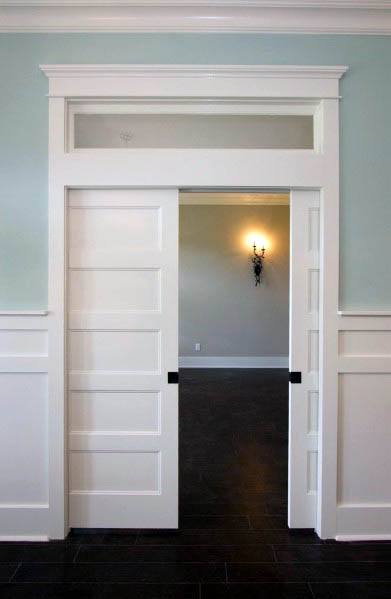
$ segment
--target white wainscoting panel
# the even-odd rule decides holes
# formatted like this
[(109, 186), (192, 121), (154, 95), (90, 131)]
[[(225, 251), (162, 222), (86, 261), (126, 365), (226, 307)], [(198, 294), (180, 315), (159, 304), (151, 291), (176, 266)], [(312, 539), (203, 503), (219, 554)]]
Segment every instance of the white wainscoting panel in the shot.
[(391, 437), (390, 433), (391, 399), (391, 317), (384, 315), (353, 315), (339, 316), (339, 397), (338, 442), (337, 540), (371, 540), (391, 539)]
[(115, 494), (125, 493), (130, 495), (135, 494), (159, 494), (159, 452), (135, 452), (121, 453), (113, 451), (109, 452), (71, 451), (69, 467), (70, 475), (70, 494), (74, 493), (106, 494), (111, 495), (115, 488)]
[(121, 431), (128, 434), (144, 434), (148, 433), (160, 434), (160, 393), (156, 391), (117, 391), (113, 392), (91, 391), (72, 391), (69, 395), (69, 426), (71, 435), (80, 432), (89, 432), (97, 434), (107, 431), (114, 432)]
[(81, 310), (87, 305), (94, 311), (108, 312), (109, 308), (115, 311), (137, 310), (156, 311), (160, 309), (160, 273), (158, 269), (110, 270), (111, 269), (81, 270), (70, 270), (69, 278), (70, 311)]
[(118, 371), (147, 372), (158, 373), (160, 361), (160, 331), (142, 331), (136, 330), (108, 331), (104, 330), (96, 331), (78, 331), (72, 330), (69, 335), (69, 362), (71, 371), (85, 371), (114, 372)]
[(0, 315), (0, 540), (42, 540), (47, 538), (48, 524), (48, 419), (47, 346), (47, 315), (15, 314)]

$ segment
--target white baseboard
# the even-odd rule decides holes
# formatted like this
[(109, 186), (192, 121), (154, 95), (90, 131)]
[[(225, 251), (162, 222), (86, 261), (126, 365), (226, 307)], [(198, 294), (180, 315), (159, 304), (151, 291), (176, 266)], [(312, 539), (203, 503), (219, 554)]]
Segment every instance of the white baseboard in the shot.
[(49, 508), (48, 504), (0, 504), (0, 541), (48, 541), (48, 534)]
[(336, 541), (341, 542), (355, 542), (359, 541), (363, 542), (372, 541), (391, 541), (391, 534), (338, 534), (335, 538)]
[(340, 504), (337, 508), (337, 533), (335, 537), (337, 541), (387, 541), (391, 540), (391, 504), (371, 503), (373, 504)]
[(45, 535), (0, 535), (0, 542), (49, 542), (49, 537)]
[(289, 356), (181, 356), (179, 359), (179, 367), (184, 368), (288, 368)]

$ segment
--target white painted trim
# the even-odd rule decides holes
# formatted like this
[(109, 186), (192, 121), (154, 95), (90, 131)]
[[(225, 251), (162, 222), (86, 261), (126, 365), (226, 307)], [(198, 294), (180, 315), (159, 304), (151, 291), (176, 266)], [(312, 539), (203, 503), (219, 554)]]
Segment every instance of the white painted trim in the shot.
[(13, 314), (4, 314), (0, 316), (0, 330), (47, 330), (48, 326), (48, 319), (47, 315), (42, 314), (36, 315), (38, 314), (22, 314), (17, 313)]
[(179, 356), (179, 367), (182, 368), (261, 368), (259, 369), (268, 368), (288, 368), (288, 356)]
[(48, 530), (48, 522), (49, 508), (47, 504), (0, 504), (0, 541), (30, 541), (46, 541), (49, 539)]
[(347, 70), (347, 66), (285, 65), (236, 65), (206, 64), (202, 65), (176, 64), (41, 64), (40, 68), (48, 78), (73, 78), (77, 77), (90, 78), (98, 77), (103, 78), (134, 77), (147, 78), (151, 77), (164, 78), (189, 78), (198, 77), (203, 78), (207, 77), (220, 78), (259, 78), (263, 79), (278, 78), (300, 79), (304, 77), (308, 79), (340, 79)]
[(367, 535), (373, 538), (370, 540), (384, 539), (391, 536), (391, 508), (390, 504), (385, 504), (369, 503), (367, 504), (339, 504), (337, 510), (337, 532), (336, 537), (351, 536), (363, 538)]
[(366, 310), (351, 311), (347, 310), (339, 310), (338, 315), (342, 317), (391, 317), (391, 310), (386, 310), (382, 311)]
[(48, 542), (50, 538), (46, 535), (26, 535), (23, 534), (19, 535), (0, 535), (0, 542), (5, 542), (3, 543), (10, 542)]
[(341, 542), (357, 542), (362, 541), (360, 542), (375, 541), (391, 541), (391, 534), (338, 534), (335, 538), (336, 541)]
[(0, 317), (7, 316), (45, 316), (49, 313), (48, 312), (47, 310), (25, 310), (21, 311), (17, 310), (11, 310), (7, 311), (3, 310), (1, 311), (0, 312)]
[(346, 34), (387, 35), (391, 33), (391, 6), (388, 0), (296, 0), (136, 0), (66, 0), (2, 0), (0, 4), (1, 12), (0, 31), (12, 32), (200, 32), (330, 34)]
[(110, 6), (170, 6), (252, 6), (277, 7), (288, 7), (299, 8), (303, 7), (322, 8), (331, 8), (335, 7), (344, 8), (362, 8), (385, 9), (391, 7), (391, 0), (137, 0), (136, 2), (133, 0), (0, 0), (0, 6)]
[(8, 354), (6, 355), (0, 355), (0, 373), (46, 373), (48, 370), (48, 355), (14, 355)]
[[(251, 102), (280, 101), (312, 101), (322, 99), (339, 99), (339, 80), (347, 70), (347, 66), (273, 65), (220, 65), (114, 64), (100, 65), (82, 64), (39, 65), (49, 79), (49, 97), (88, 98), (107, 97), (109, 89), (111, 99), (131, 98), (138, 101), (152, 98), (161, 102), (177, 103), (184, 100), (193, 102), (208, 98), (208, 104), (224, 101), (229, 103), (242, 101)], [(186, 96), (180, 89), (186, 85)]]
[[(246, 189), (314, 189), (319, 191), (321, 207), (319, 365), (320, 374), (319, 403), (320, 408), (318, 516), (316, 529), (321, 538), (334, 538), (336, 533), (336, 507), (338, 384), (337, 364), (338, 334), (336, 319), (338, 307), (339, 218), (339, 80), (346, 67), (256, 67), (248, 66), (218, 67), (201, 65), (170, 67), (151, 64), (147, 76), (133, 76), (134, 68), (121, 65), (119, 76), (110, 75), (108, 65), (83, 66), (76, 77), (60, 76), (62, 67), (44, 67), (49, 76), (49, 180), (49, 348), (49, 439), (50, 453), (49, 474), (50, 538), (63, 538), (67, 531), (66, 483), (65, 394), (66, 389), (65, 354), (65, 285), (66, 225), (65, 197), (69, 188), (86, 187), (143, 187)], [(67, 102), (75, 97), (88, 101), (91, 97), (140, 99), (153, 98), (157, 104), (180, 99), (185, 102), (211, 98), (231, 103), (245, 98), (262, 102), (295, 100), (298, 107), (309, 100), (317, 102), (318, 143), (315, 151), (277, 150), (246, 151), (226, 150), (131, 150), (88, 152), (66, 152)], [(70, 65), (63, 72), (68, 73), (80, 66)], [(145, 64), (135, 68), (145, 72)], [(84, 72), (94, 73), (91, 77), (84, 77)]]

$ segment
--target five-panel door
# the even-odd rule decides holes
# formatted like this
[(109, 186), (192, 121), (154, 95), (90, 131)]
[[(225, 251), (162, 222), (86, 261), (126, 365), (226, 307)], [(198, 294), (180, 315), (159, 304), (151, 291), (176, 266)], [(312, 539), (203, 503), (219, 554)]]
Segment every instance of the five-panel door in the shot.
[(320, 215), (319, 192), (308, 190), (292, 190), (290, 201), (290, 338), (289, 361), (292, 378), (289, 393), (289, 460), (288, 483), (288, 525), (293, 528), (314, 528), (316, 524), (318, 473), (318, 424), (319, 390), (319, 335)]
[(178, 191), (173, 189), (77, 189), (68, 193), (68, 264), (67, 273), (68, 333), (67, 337), (68, 383), (69, 522), (71, 527), (146, 528), (176, 528), (178, 524), (178, 384), (168, 383), (168, 373), (178, 371)]

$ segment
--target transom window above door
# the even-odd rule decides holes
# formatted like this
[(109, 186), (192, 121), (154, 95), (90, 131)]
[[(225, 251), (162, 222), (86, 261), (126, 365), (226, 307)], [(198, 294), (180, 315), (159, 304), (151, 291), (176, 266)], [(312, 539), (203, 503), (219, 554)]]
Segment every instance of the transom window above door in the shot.
[(112, 103), (85, 104), (76, 102), (69, 102), (68, 150), (111, 149), (141, 149), (145, 148), (168, 149), (283, 149), (315, 150), (316, 122), (314, 118), (317, 106), (312, 103), (304, 106), (254, 103), (228, 104), (204, 100), (201, 104), (179, 104), (174, 101), (163, 106), (150, 103), (141, 103), (125, 104), (120, 102)]

